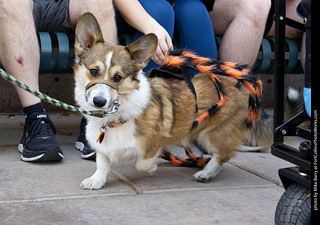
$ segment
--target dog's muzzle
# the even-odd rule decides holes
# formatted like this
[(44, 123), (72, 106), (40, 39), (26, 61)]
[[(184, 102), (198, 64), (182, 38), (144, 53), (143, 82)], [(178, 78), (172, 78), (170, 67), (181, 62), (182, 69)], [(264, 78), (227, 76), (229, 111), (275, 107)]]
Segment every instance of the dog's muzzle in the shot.
[(105, 84), (111, 87), (117, 91), (117, 93), (119, 89), (118, 87), (114, 82), (107, 80), (100, 79), (96, 79), (90, 82), (86, 85), (86, 90), (88, 90), (88, 89), (96, 84), (100, 83)]
[[(119, 96), (119, 94), (116, 99), (113, 102), (110, 111), (100, 110), (94, 110), (92, 116), (103, 117), (114, 114), (120, 109)], [(113, 82), (108, 80), (99, 79), (95, 79), (94, 81), (89, 82), (86, 86), (86, 91), (91, 87), (97, 84), (105, 84), (116, 90), (118, 94), (119, 87)]]

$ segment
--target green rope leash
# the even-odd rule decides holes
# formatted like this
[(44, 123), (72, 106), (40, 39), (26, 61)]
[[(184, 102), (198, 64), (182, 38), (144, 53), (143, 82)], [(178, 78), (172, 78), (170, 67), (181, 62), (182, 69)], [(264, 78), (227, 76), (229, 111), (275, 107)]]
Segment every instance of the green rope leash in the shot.
[(101, 117), (105, 117), (105, 116), (113, 114), (117, 112), (119, 107), (118, 105), (114, 106), (112, 110), (110, 111), (99, 110), (93, 111), (86, 110), (67, 104), (60, 101), (56, 99), (50, 97), (40, 92), (35, 90), (27, 85), (21, 82), (8, 73), (1, 69), (0, 70), (0, 74), (4, 79), (21, 88), (25, 90), (44, 101), (45, 101), (59, 107), (72, 112), (79, 113), (92, 116)]

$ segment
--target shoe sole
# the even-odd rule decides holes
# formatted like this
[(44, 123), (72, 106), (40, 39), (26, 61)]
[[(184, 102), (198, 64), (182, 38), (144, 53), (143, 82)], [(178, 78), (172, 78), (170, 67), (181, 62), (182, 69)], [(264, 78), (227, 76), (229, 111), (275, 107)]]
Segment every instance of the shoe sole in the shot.
[(23, 153), (21, 156), (21, 160), (27, 162), (44, 162), (55, 161), (59, 161), (63, 159), (64, 158), (63, 154), (59, 152), (55, 149), (49, 149), (48, 151), (43, 154), (34, 157), (28, 158), (23, 156)]
[(95, 160), (96, 159), (96, 155), (95, 152), (92, 152), (92, 153), (85, 155), (81, 154), (81, 158), (83, 159), (90, 160)]

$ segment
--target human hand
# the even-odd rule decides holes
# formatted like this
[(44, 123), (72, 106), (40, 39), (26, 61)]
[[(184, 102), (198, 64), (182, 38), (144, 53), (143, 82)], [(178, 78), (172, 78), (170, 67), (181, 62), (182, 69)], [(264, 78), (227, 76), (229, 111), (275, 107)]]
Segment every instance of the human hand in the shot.
[(169, 49), (173, 48), (172, 41), (170, 36), (166, 30), (161, 26), (159, 25), (149, 32), (147, 33), (153, 33), (157, 36), (158, 40), (158, 44), (157, 49), (155, 53), (152, 58), (152, 59), (155, 63), (160, 65), (161, 64), (163, 63), (165, 54), (166, 54)]
[(114, 4), (121, 14), (121, 15), (128, 24), (144, 34), (153, 33), (157, 36), (158, 40), (158, 44), (156, 52), (152, 58), (154, 62), (158, 64), (162, 64), (164, 60), (164, 57), (168, 50), (173, 47), (171, 38), (167, 31), (153, 18), (146, 12), (138, 0), (113, 0)]

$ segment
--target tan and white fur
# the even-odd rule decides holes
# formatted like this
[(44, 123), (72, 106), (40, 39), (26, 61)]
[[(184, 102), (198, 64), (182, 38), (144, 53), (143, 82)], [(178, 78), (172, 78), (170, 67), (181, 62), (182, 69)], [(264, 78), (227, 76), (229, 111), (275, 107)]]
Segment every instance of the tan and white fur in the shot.
[[(236, 86), (237, 82), (234, 78), (218, 76), (227, 97), (227, 105), (221, 107), (218, 112), (204, 121), (195, 129), (191, 131), (193, 121), (213, 105), (219, 101), (218, 93), (210, 77), (204, 73), (196, 75), (192, 80), (197, 94), (197, 102), (199, 110), (195, 114), (195, 98), (183, 80), (156, 78), (146, 78), (142, 70), (146, 66), (156, 49), (157, 43), (157, 37), (153, 34), (145, 35), (133, 43), (127, 46), (118, 46), (104, 42), (99, 25), (92, 14), (86, 13), (80, 19), (76, 28), (76, 62), (74, 66), (75, 80), (75, 99), (82, 109), (95, 110), (101, 109), (108, 110), (118, 98), (120, 102), (120, 108), (118, 112), (112, 115), (102, 118), (87, 116), (88, 123), (86, 129), (87, 139), (90, 145), (96, 152), (96, 172), (89, 178), (82, 181), (81, 189), (101, 189), (105, 184), (112, 164), (123, 160), (136, 159), (135, 164), (136, 169), (151, 175), (157, 170), (156, 159), (164, 146), (177, 142), (185, 146), (189, 145), (190, 141), (195, 140), (209, 153), (214, 155), (204, 169), (193, 175), (199, 181), (205, 182), (218, 174), (223, 164), (232, 158), (237, 147), (241, 145), (243, 140), (251, 134), (252, 130), (248, 129), (245, 122), (247, 117), (249, 92), (243, 87), (239, 90)], [(87, 84), (96, 79), (110, 80), (119, 87), (119, 92), (105, 84), (96, 84), (86, 90)], [(101, 129), (106, 133), (101, 143), (97, 142)], [(120, 121), (126, 121), (118, 126), (110, 128), (107, 124), (114, 124)]]

